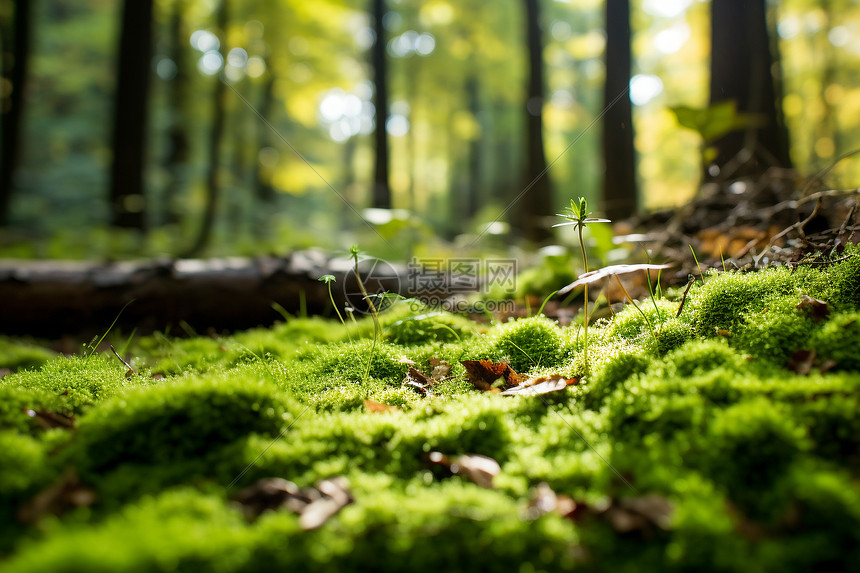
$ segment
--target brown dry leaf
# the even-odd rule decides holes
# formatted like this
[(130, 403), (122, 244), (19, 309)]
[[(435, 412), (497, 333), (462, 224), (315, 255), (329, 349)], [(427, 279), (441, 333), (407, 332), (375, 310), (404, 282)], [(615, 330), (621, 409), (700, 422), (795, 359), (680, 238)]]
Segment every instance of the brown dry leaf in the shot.
[(503, 395), (538, 395), (545, 394), (562, 390), (571, 385), (575, 385), (579, 383), (579, 379), (575, 378), (566, 378), (558, 374), (548, 376), (542, 376), (529, 379), (524, 381), (520, 384), (506, 390), (501, 393)]
[(2, 378), (8, 375), (12, 374), (12, 373), (11, 369), (5, 368), (0, 368), (0, 378)]
[(350, 482), (343, 476), (320, 481), (317, 485), (317, 490), (323, 495), (305, 507), (301, 513), (299, 523), (303, 530), (317, 529), (344, 507), (354, 502), (348, 488)]
[(71, 429), (75, 427), (75, 419), (71, 416), (64, 415), (59, 413), (42, 410), (24, 409), (23, 412), (37, 423), (44, 429), (50, 429), (59, 427)]
[(429, 362), (430, 365), (433, 369), (430, 374), (430, 378), (438, 381), (450, 374), (451, 366), (447, 361), (438, 359), (437, 357), (432, 357)]
[(284, 508), (300, 516), (299, 525), (306, 530), (318, 528), (343, 507), (354, 501), (348, 489), (349, 483), (345, 477), (336, 477), (318, 482), (316, 487), (299, 488), (296, 484), (282, 478), (264, 478), (239, 492), (234, 498), (241, 506), (243, 512), (248, 519), (253, 520), (266, 511), (274, 511)]
[(615, 531), (622, 534), (639, 533), (647, 536), (653, 534), (656, 529), (665, 530), (671, 529), (674, 507), (665, 497), (655, 494), (648, 494), (640, 497), (604, 499), (603, 501), (593, 505), (577, 504), (575, 509), (569, 517), (577, 521), (586, 516), (595, 516), (609, 523)]
[(462, 455), (451, 458), (437, 451), (432, 451), (429, 456), (430, 461), (448, 468), (452, 474), (461, 476), (484, 488), (489, 489), (493, 488), (492, 482), (494, 477), (500, 473), (501, 469), (497, 461), (489, 457), (481, 455)]
[(811, 370), (817, 355), (815, 350), (798, 349), (794, 351), (787, 365), (788, 369), (804, 376), (809, 374)]
[(296, 484), (283, 478), (264, 478), (238, 492), (234, 498), (241, 506), (243, 512), (248, 519), (254, 519), (266, 511), (278, 509), (286, 505), (291, 498), (300, 496), (300, 490)]
[[(520, 375), (515, 372), (507, 363), (495, 363), (490, 360), (467, 360), (460, 363), (466, 368), (468, 380), (478, 389), (486, 391), (502, 391), (520, 384)], [(497, 389), (492, 386), (502, 377), (505, 382), (502, 388)]]
[(404, 384), (411, 386), (423, 396), (427, 396), (436, 384), (436, 380), (423, 374), (423, 373), (414, 368), (409, 368), (406, 378), (403, 381)]
[(370, 412), (377, 412), (377, 413), (393, 411), (399, 411), (398, 407), (381, 403), (370, 399), (365, 399), (364, 404), (365, 408)]
[(809, 312), (813, 321), (817, 323), (827, 319), (831, 311), (827, 302), (805, 295), (801, 295), (801, 302), (796, 305), (797, 308), (805, 312)]
[(526, 510), (525, 519), (532, 520), (548, 513), (554, 512), (562, 517), (575, 521), (579, 519), (580, 515), (587, 507), (583, 504), (578, 504), (569, 496), (556, 494), (546, 482), (541, 482), (537, 487), (534, 494), (530, 500)]
[(60, 479), (19, 508), (17, 515), (19, 521), (26, 524), (32, 524), (49, 514), (60, 515), (69, 510), (88, 506), (95, 502), (96, 498), (95, 491), (81, 484), (74, 470), (69, 470), (64, 473)]

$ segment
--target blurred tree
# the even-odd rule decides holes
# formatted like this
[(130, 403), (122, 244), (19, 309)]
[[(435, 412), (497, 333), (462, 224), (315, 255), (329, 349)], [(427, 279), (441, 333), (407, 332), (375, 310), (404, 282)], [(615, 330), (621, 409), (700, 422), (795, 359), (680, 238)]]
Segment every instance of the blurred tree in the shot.
[[(214, 81), (213, 97), (212, 120), (209, 142), (206, 183), (206, 197), (203, 216), (199, 232), (193, 244), (183, 255), (188, 257), (200, 255), (210, 242), (215, 225), (220, 196), (222, 163), (222, 143), (226, 127), (226, 105), (227, 87), (224, 79), (217, 76)], [(227, 26), (229, 21), (229, 0), (221, 0), (218, 6), (216, 14), (216, 28), (221, 40), (219, 47), (222, 57), (222, 61), (226, 61)]]
[[(736, 100), (738, 112), (754, 114), (760, 117), (759, 125), (742, 132), (733, 132), (715, 141), (717, 154), (706, 175), (711, 177), (722, 176), (750, 175), (764, 172), (771, 166), (790, 167), (788, 134), (783, 119), (781, 108), (781, 77), (778, 60), (774, 57), (767, 25), (767, 0), (721, 0), (711, 2), (711, 61), (710, 104), (729, 99)], [(730, 163), (732, 167), (729, 174), (725, 169)]]
[(191, 146), (189, 134), (188, 91), (191, 79), (188, 72), (188, 61), (185, 48), (187, 33), (184, 23), (184, 15), (187, 8), (187, 0), (173, 0), (171, 7), (168, 25), (169, 58), (175, 66), (175, 74), (170, 80), (168, 91), (169, 126), (167, 130), (167, 153), (165, 159), (165, 170), (169, 176), (165, 190), (165, 201), (162, 207), (164, 214), (163, 219), (166, 224), (178, 224), (182, 218), (179, 199), (183, 189), (187, 188)]
[(543, 50), (540, 23), (540, 8), (538, 0), (524, 0), (528, 70), (528, 76), (525, 105), (526, 139), (525, 187), (515, 212), (520, 213), (519, 230), (522, 237), (535, 242), (540, 242), (551, 237), (551, 231), (545, 220), (553, 211), (552, 191), (548, 174), (543, 139), (544, 71)]
[(32, 6), (30, 0), (18, 0), (12, 3), (13, 16), (11, 29), (3, 29), (2, 34), (13, 39), (10, 47), (2, 49), (3, 73), (2, 80), (7, 87), (0, 95), (0, 121), (2, 125), (2, 159), (0, 163), (0, 227), (7, 222), (13, 193), (14, 173), (18, 162), (21, 141), (20, 137), (24, 106), (24, 95), (30, 46), (31, 16)]
[(375, 37), (371, 52), (371, 64), (373, 71), (375, 117), (376, 121), (374, 138), (375, 146), (375, 161), (372, 200), (372, 207), (388, 209), (392, 207), (391, 194), (389, 179), (389, 153), (386, 126), (388, 118), (388, 97), (387, 74), (386, 43), (383, 19), (386, 13), (385, 0), (371, 0), (371, 17), (373, 22)]
[(114, 127), (112, 143), (113, 157), (110, 188), (111, 224), (116, 227), (145, 229), (145, 197), (144, 176), (148, 98), (151, 70), (152, 44), (153, 0), (125, 0), (122, 9), (114, 117)]
[(623, 219), (633, 214), (637, 208), (636, 172), (631, 100), (629, 96), (631, 65), (630, 0), (605, 0), (605, 23), (606, 35), (604, 99), (603, 135), (602, 139), (603, 173), (602, 196), (605, 215), (611, 219)]

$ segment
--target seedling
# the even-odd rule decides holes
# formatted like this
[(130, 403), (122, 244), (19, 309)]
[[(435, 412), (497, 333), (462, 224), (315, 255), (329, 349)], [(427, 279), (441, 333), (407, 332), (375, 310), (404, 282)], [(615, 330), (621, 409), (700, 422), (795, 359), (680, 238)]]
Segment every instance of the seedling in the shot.
[[(590, 218), (591, 213), (587, 212), (587, 202), (585, 197), (580, 197), (578, 205), (572, 198), (570, 207), (568, 211), (557, 215), (568, 220), (564, 223), (559, 223), (552, 226), (555, 227), (573, 225), (578, 232), (578, 237), (582, 253), (585, 272), (586, 275), (589, 272), (587, 254), (583, 237), (583, 229), (587, 223), (603, 223), (612, 222), (608, 219), (598, 218)], [(588, 360), (587, 356), (588, 342), (587, 332), (588, 324), (588, 287), (586, 282), (584, 288), (584, 353), (586, 376), (588, 372)], [(558, 293), (563, 294), (568, 290), (563, 289)]]
[(325, 283), (327, 286), (329, 297), (335, 311), (340, 321), (343, 325), (347, 333), (350, 343), (352, 343), (351, 335), (343, 317), (339, 311), (338, 307), (333, 297), (331, 285), (332, 282), (336, 282), (336, 276), (328, 274), (319, 278), (318, 280)]

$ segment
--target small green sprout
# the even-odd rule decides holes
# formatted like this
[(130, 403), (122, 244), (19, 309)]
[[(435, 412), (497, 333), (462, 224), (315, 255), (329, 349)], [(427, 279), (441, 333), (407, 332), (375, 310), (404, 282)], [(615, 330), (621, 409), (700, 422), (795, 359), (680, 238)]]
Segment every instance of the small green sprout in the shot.
[[(587, 254), (583, 237), (583, 229), (586, 224), (595, 223), (605, 223), (612, 222), (608, 219), (600, 218), (591, 218), (587, 208), (587, 201), (585, 197), (580, 197), (578, 204), (571, 198), (570, 208), (564, 213), (556, 214), (568, 221), (554, 225), (552, 226), (555, 227), (574, 225), (578, 232), (578, 236), (583, 258), (585, 273), (589, 273)], [(588, 361), (587, 357), (588, 341), (587, 333), (588, 323), (588, 286), (586, 282), (584, 286), (584, 352), (586, 376), (588, 372)]]
[(326, 283), (330, 300), (339, 319), (345, 328), (350, 341), (352, 343), (351, 335), (343, 317), (339, 311), (338, 307), (333, 297), (331, 283), (336, 281), (336, 276), (329, 274), (320, 277), (318, 280), (322, 282)]

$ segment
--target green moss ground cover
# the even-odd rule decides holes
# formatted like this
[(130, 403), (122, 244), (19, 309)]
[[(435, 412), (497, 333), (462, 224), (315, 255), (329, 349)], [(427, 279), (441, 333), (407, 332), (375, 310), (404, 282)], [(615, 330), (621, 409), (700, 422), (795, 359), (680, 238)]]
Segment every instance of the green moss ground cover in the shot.
[[(0, 568), (4, 571), (439, 571), (724, 571), (859, 570), (860, 561), (860, 254), (851, 248), (836, 261), (741, 274), (714, 273), (692, 288), (678, 315), (680, 297), (644, 302), (591, 325), (587, 352), (578, 326), (562, 327), (541, 316), (486, 327), (449, 314), (395, 308), (381, 316), (383, 337), (374, 343), (370, 320), (348, 325), (306, 318), (218, 339), (146, 337), (131, 347), (133, 375), (112, 356), (97, 354), (13, 364), (15, 372), (0, 379)], [(264, 478), (282, 477), (306, 489), (334, 476), (346, 476), (353, 502), (310, 531), (295, 512), (279, 508), (251, 520), (236, 501), (237, 493)], [(580, 377), (580, 383), (543, 396), (505, 396), (476, 390), (468, 381), (461, 360), (507, 361), (519, 373)], [(468, 473), (432, 461), (431, 452), (492, 457), (501, 466), (489, 489)], [(411, 367), (429, 376), (443, 362), (451, 365), (427, 397), (405, 382)]]

